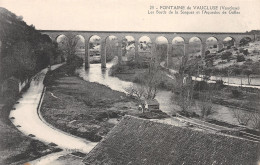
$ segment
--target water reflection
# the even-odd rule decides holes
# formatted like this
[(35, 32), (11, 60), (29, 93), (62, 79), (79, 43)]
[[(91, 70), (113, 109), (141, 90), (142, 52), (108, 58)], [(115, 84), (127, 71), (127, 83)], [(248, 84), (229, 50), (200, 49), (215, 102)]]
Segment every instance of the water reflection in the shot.
[[(126, 93), (125, 89), (129, 87), (134, 84), (134, 83), (121, 80), (119, 78), (115, 77), (109, 75), (109, 71), (112, 66), (116, 64), (117, 64), (117, 58), (114, 59), (114, 60), (108, 63), (107, 64), (107, 68), (105, 69), (101, 69), (101, 64), (91, 64), (89, 69), (83, 69), (85, 68), (84, 66), (81, 68), (77, 70), (77, 72), (84, 80), (92, 82), (97, 82), (97, 83), (105, 85), (111, 88), (111, 89)], [(174, 113), (178, 108), (179, 107), (172, 103), (171, 98), (172, 93), (170, 91), (160, 90), (157, 94), (156, 98), (160, 104), (160, 109), (170, 115)]]

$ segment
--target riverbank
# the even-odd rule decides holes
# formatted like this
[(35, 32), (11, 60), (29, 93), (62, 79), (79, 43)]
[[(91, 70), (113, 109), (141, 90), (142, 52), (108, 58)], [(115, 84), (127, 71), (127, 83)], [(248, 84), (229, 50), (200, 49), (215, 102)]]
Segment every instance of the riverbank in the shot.
[(93, 142), (98, 142), (113, 128), (120, 118), (126, 114), (142, 117), (162, 118), (168, 116), (163, 113), (159, 114), (155, 113), (146, 113), (144, 114), (138, 110), (138, 100), (127, 96), (124, 92), (115, 91), (108, 87), (94, 82), (89, 82), (84, 80), (71, 72), (74, 68), (68, 65), (64, 65), (56, 70), (48, 73), (45, 79), (46, 91), (41, 108), (41, 114), (46, 121), (55, 127), (76, 136), (84, 138)]
[(0, 146), (0, 164), (6, 164), (19, 165), (29, 161), (32, 160), (36, 159), (47, 154), (60, 151), (60, 149), (47, 145), (37, 140), (35, 140), (25, 135), (16, 128), (21, 126), (19, 125), (16, 126), (12, 124), (12, 123), (9, 119), (9, 115), (12, 108), (16, 101), (17, 100), (22, 97), (23, 93), (27, 92), (24, 89), (20, 95), (13, 99), (5, 100), (4, 105), (1, 110), (0, 121), (0, 133), (1, 137)]
[[(205, 94), (210, 91), (210, 96), (212, 103), (212, 112), (215, 112), (206, 117), (208, 118), (212, 118), (216, 120), (219, 120), (232, 123), (234, 124), (239, 123), (244, 124), (240, 118), (245, 118), (242, 116), (251, 116), (248, 123), (250, 128), (257, 128), (256, 122), (253, 122), (254, 118), (258, 116), (259, 112), (260, 105), (259, 101), (260, 97), (260, 90), (251, 88), (245, 88), (229, 86), (225, 85), (219, 81), (215, 84), (210, 84), (210, 85), (205, 82), (194, 81), (194, 93), (193, 97), (195, 100), (194, 110), (193, 110), (196, 114), (201, 115), (202, 110), (200, 104), (205, 98)], [(142, 69), (131, 67), (124, 69), (124, 67), (118, 66), (111, 69), (110, 75), (118, 78), (122, 80), (134, 82), (139, 84), (138, 80), (139, 76), (145, 73), (147, 69)], [(176, 98), (173, 97), (174, 94), (170, 94), (173, 96), (171, 98), (172, 102), (175, 106), (174, 110), (179, 111), (181, 110), (175, 101)], [(170, 76), (166, 77), (172, 80), (168, 82), (174, 83), (174, 75), (171, 79)], [(172, 90), (172, 88), (162, 88), (165, 90)], [(161, 70), (165, 74), (169, 73), (165, 70)], [(239, 115), (235, 114), (239, 112)], [(167, 79), (166, 84), (168, 84)]]

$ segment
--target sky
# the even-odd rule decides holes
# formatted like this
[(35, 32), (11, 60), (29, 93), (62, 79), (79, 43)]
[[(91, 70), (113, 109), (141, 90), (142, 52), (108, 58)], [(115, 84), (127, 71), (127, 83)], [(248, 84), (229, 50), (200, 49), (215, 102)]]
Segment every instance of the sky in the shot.
[[(260, 0), (155, 0), (130, 0), (126, 1), (120, 0), (0, 0), (0, 6), (4, 7), (19, 16), (23, 16), (23, 20), (29, 25), (33, 24), (38, 30), (75, 30), (98, 31), (134, 31), (177, 32), (243, 32), (253, 30), (260, 30), (260, 12), (259, 8), (260, 4)], [(148, 10), (151, 5), (159, 8), (161, 6), (199, 6), (204, 5), (211, 6), (236, 6), (240, 7), (240, 14), (226, 15), (169, 15), (171, 14), (162, 15), (148, 14)]]

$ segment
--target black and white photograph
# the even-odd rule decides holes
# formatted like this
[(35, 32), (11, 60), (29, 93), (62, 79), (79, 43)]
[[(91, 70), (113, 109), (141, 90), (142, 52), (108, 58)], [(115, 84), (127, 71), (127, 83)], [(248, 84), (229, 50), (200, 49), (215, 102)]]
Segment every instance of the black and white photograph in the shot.
[(260, 0), (134, 0), (130, 1), (110, 0), (0, 0), (0, 165), (260, 165)]

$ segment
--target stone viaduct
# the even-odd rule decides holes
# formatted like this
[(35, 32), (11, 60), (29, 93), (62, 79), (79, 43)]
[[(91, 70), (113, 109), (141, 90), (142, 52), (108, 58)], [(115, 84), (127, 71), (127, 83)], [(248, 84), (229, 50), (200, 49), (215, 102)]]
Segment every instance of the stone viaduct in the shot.
[[(154, 49), (157, 38), (162, 36), (166, 38), (168, 42), (167, 51), (167, 58), (168, 56), (168, 52), (172, 45), (172, 42), (175, 37), (181, 37), (184, 41), (184, 54), (186, 54), (189, 48), (189, 40), (193, 37), (198, 37), (201, 42), (201, 54), (205, 56), (206, 46), (206, 40), (211, 37), (214, 37), (217, 41), (218, 49), (223, 49), (223, 40), (228, 37), (234, 38), (235, 46), (239, 45), (241, 39), (248, 37), (252, 39), (250, 40), (255, 40), (255, 35), (250, 33), (227, 33), (205, 32), (138, 32), (116, 31), (72, 31), (64, 30), (66, 31), (60, 30), (40, 30), (41, 33), (48, 35), (54, 42), (61, 35), (81, 35), (85, 40), (85, 66), (89, 68), (89, 41), (92, 36), (96, 35), (101, 38), (101, 65), (104, 69), (106, 66), (106, 58), (104, 58), (106, 55), (105, 48), (106, 44), (106, 40), (109, 36), (113, 36), (117, 37), (118, 41), (118, 46), (120, 47), (124, 38), (127, 36), (132, 36), (135, 40), (135, 54), (138, 55), (138, 46), (139, 42), (138, 42), (141, 37), (145, 36), (149, 37), (152, 43), (152, 50)], [(119, 49), (119, 62), (121, 61), (122, 51), (123, 50)]]

